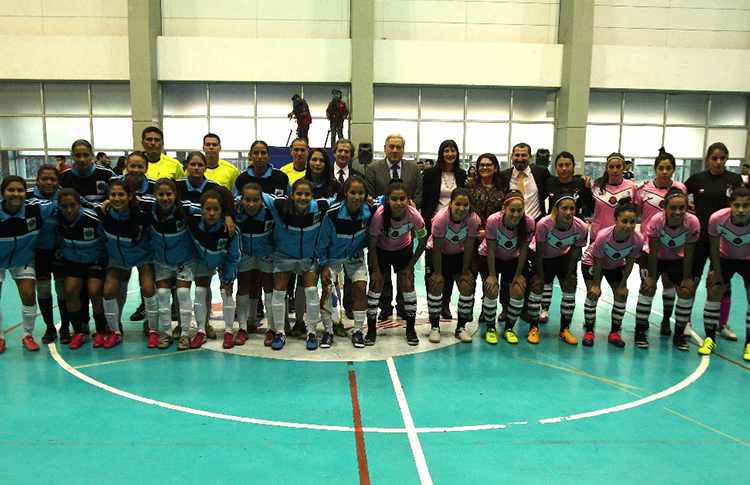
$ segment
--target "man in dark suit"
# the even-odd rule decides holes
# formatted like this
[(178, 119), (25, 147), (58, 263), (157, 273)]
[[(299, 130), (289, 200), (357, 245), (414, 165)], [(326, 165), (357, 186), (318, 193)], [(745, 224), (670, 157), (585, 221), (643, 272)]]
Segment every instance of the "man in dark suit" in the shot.
[(332, 150), (335, 163), (332, 169), (332, 176), (343, 186), (344, 182), (352, 175), (358, 175), (362, 176), (364, 175), (353, 168), (352, 169), (351, 162), (354, 151), (353, 143), (348, 139), (344, 138), (340, 138), (335, 143)]
[[(406, 185), (410, 201), (417, 209), (421, 208), (423, 197), (422, 174), (414, 161), (403, 161), (405, 141), (400, 134), (391, 134), (386, 138), (384, 149), (386, 159), (372, 163), (365, 171), (366, 187), (369, 196), (374, 198), (384, 195), (391, 180), (398, 179)], [(381, 310), (379, 321), (389, 319), (393, 314), (392, 301), (393, 291), (390, 276), (385, 278), (379, 306)], [(403, 315), (403, 297), (399, 294), (397, 298), (397, 312), (399, 316)]]
[(499, 173), (499, 177), (505, 190), (514, 189), (519, 190), (524, 194), (525, 212), (536, 221), (546, 214), (546, 202), (548, 194), (547, 182), (551, 175), (546, 167), (529, 164), (531, 157), (531, 147), (525, 143), (519, 143), (513, 147), (510, 159), (512, 167)]

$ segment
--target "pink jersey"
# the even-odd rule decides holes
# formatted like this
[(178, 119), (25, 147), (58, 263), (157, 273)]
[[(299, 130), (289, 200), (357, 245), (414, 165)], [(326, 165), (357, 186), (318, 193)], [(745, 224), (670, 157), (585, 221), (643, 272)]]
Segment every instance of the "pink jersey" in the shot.
[(709, 236), (716, 236), (720, 237), (720, 254), (721, 258), (742, 260), (746, 260), (750, 259), (750, 224), (743, 226), (737, 226), (732, 222), (731, 215), (731, 208), (725, 208), (716, 212), (710, 217), (708, 231)]
[[(501, 211), (491, 215), (487, 220), (486, 226), (485, 239), (480, 245), (479, 252), (482, 256), (487, 256), (487, 240), (497, 240), (495, 256), (501, 260), (511, 260), (519, 257), (520, 253), (518, 242), (518, 234), (517, 227), (512, 230), (506, 228), (503, 222), (504, 213)], [(526, 214), (524, 214), (526, 222), (527, 232), (526, 241), (529, 242), (533, 241), (535, 224), (533, 218)]]
[(591, 228), (591, 239), (595, 240), (602, 229), (614, 225), (615, 221), (614, 214), (615, 210), (619, 205), (619, 201), (625, 198), (634, 196), (636, 187), (635, 183), (630, 180), (625, 179), (618, 185), (607, 184), (603, 192), (599, 187), (598, 182), (595, 182), (592, 187), (592, 194), (595, 200), (595, 210)]
[(641, 255), (645, 241), (645, 236), (636, 230), (623, 242), (617, 242), (614, 237), (615, 226), (610, 226), (602, 230), (594, 243), (589, 246), (585, 252), (581, 264), (594, 265), (594, 258), (599, 258), (601, 261), (601, 269), (616, 269), (626, 265), (626, 259), (637, 259)]
[[(660, 243), (658, 254), (658, 259), (663, 260), (676, 260), (684, 258), (684, 248), (685, 244), (691, 244), (696, 242), (700, 235), (700, 224), (698, 218), (694, 215), (690, 213), (686, 213), (682, 224), (676, 228), (672, 228), (667, 225), (666, 218), (666, 214), (663, 212), (653, 217), (641, 228), (641, 232), (649, 238), (660, 238)], [(648, 240), (643, 250), (649, 252)]]
[(466, 237), (477, 237), (481, 225), (481, 221), (478, 215), (472, 211), (460, 222), (456, 223), (451, 220), (450, 211), (450, 207), (447, 206), (437, 212), (433, 218), (431, 226), (432, 233), (427, 243), (427, 248), (433, 249), (433, 237), (444, 238), (442, 249), (442, 253), (450, 255), (462, 253), (464, 249), (465, 241)]
[(670, 187), (664, 189), (658, 188), (653, 180), (636, 190), (633, 201), (642, 211), (641, 224), (641, 232), (645, 234), (645, 227), (650, 220), (659, 214), (663, 212), (664, 206), (664, 198), (669, 190), (674, 187), (679, 189), (687, 195), (687, 190), (683, 183), (674, 181)]
[(585, 247), (587, 243), (588, 227), (586, 223), (577, 217), (573, 217), (573, 222), (569, 229), (564, 231), (557, 228), (554, 221), (551, 216), (546, 216), (537, 223), (535, 231), (535, 244), (545, 243), (543, 258), (554, 258), (562, 256), (568, 253), (573, 246), (581, 247)]
[(400, 220), (391, 218), (387, 234), (383, 232), (383, 218), (384, 206), (380, 206), (372, 217), (369, 230), (369, 234), (378, 238), (377, 246), (384, 250), (395, 251), (408, 246), (412, 243), (412, 230), (417, 231), (424, 230), (424, 220), (416, 209), (409, 205), (404, 215)]

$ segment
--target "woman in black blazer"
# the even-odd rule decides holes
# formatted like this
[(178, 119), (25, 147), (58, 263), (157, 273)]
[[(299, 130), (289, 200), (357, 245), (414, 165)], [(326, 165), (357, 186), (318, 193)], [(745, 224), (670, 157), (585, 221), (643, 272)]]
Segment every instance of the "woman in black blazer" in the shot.
[[(459, 164), (460, 154), (456, 142), (452, 140), (444, 140), (439, 147), (436, 166), (425, 170), (423, 174), (423, 189), (422, 216), (429, 235), (431, 231), (431, 220), (437, 211), (448, 205), (450, 198), (450, 194), (455, 188), (464, 187), (467, 178), (466, 171), (460, 168)], [(454, 282), (449, 278), (445, 278), (441, 316), (448, 319), (452, 318), (449, 307)], [(428, 287), (429, 275), (425, 272), (425, 282)], [(426, 257), (431, 257), (431, 250), (428, 252)]]

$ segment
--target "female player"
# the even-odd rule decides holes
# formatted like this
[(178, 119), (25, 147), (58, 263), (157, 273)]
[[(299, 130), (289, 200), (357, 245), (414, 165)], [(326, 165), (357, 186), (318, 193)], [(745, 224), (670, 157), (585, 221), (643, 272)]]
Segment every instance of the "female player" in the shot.
[(586, 223), (576, 216), (577, 206), (575, 196), (568, 192), (560, 192), (553, 201), (551, 214), (542, 218), (536, 226), (535, 237), (536, 246), (533, 258), (535, 273), (531, 280), (531, 292), (529, 296), (529, 312), (530, 322), (529, 342), (538, 343), (538, 328), (536, 322), (543, 296), (542, 292), (547, 285), (551, 286), (556, 277), (562, 289), (562, 298), (560, 308), (560, 324), (559, 339), (570, 345), (577, 345), (577, 340), (570, 331), (570, 325), (575, 308), (575, 296), (577, 280), (576, 270), (582, 254), (582, 248), (586, 245), (588, 230)]
[[(285, 333), (280, 331), (285, 315), (285, 298), (288, 281), (293, 272), (302, 275), (306, 305), (307, 318), (306, 325), (308, 350), (316, 350), (319, 346), (316, 332), (320, 311), (320, 303), (317, 286), (318, 273), (315, 261), (315, 246), (323, 215), (330, 206), (325, 199), (313, 199), (313, 186), (306, 178), (300, 178), (293, 184), (290, 197), (273, 198), (266, 196), (265, 201), (275, 220), (274, 231), (274, 242), (276, 249), (273, 254), (274, 265), (272, 306), (273, 316), (276, 327), (276, 334), (270, 348), (281, 351), (286, 341)], [(327, 327), (324, 332), (332, 334), (332, 327)]]
[(341, 189), (341, 184), (333, 178), (330, 160), (327, 151), (321, 148), (316, 148), (311, 151), (308, 157), (307, 168), (305, 178), (312, 182), (313, 188), (313, 197), (330, 199), (337, 195)]
[(240, 211), (236, 218), (236, 224), (241, 236), (242, 244), (242, 256), (238, 266), (237, 314), (240, 328), (235, 339), (235, 345), (243, 345), (248, 337), (248, 317), (254, 322), (257, 314), (259, 290), (261, 283), (265, 292), (265, 305), (268, 310), (268, 329), (264, 341), (264, 346), (270, 346), (275, 336), (275, 323), (271, 309), (273, 290), (273, 264), (270, 257), (274, 250), (273, 234), (275, 221), (270, 211), (265, 207), (262, 189), (258, 183), (250, 182), (243, 187), (239, 197)]
[[(663, 214), (665, 197), (668, 191), (675, 188), (687, 194), (687, 189), (682, 183), (672, 180), (676, 167), (674, 156), (661, 147), (654, 163), (655, 179), (636, 189), (633, 201), (638, 208), (641, 215), (641, 232), (648, 237), (645, 231), (651, 219)], [(674, 308), (676, 293), (674, 285), (679, 283), (667, 278), (662, 279), (663, 287), (662, 297), (663, 301), (663, 318), (661, 324), (661, 335), (671, 335), (670, 320)], [(643, 275), (648, 268), (648, 254), (643, 254), (639, 263)]]
[(504, 195), (502, 211), (491, 215), (487, 221), (484, 241), (479, 250), (480, 254), (487, 263), (480, 268), (485, 280), (485, 296), (483, 300), (483, 319), (487, 325), (485, 339), (488, 344), (498, 344), (495, 323), (498, 294), (503, 305), (507, 310), (507, 316), (502, 337), (510, 344), (518, 344), (518, 339), (513, 329), (523, 307), (528, 267), (527, 257), (529, 244), (534, 238), (535, 221), (525, 213), (523, 195), (518, 190), (510, 190)]
[(608, 155), (603, 175), (593, 183), (592, 190), (595, 203), (594, 215), (590, 233), (590, 237), (592, 244), (596, 239), (600, 230), (611, 225), (614, 212), (619, 206), (623, 199), (632, 200), (636, 187), (635, 183), (623, 178), (624, 157), (617, 152)]
[[(692, 309), (694, 294), (694, 283), (692, 279), (692, 267), (694, 248), (700, 234), (700, 225), (696, 216), (687, 212), (688, 204), (687, 195), (678, 187), (673, 187), (663, 196), (664, 210), (659, 214), (650, 217), (641, 231), (649, 240), (639, 261), (646, 269), (639, 293), (636, 311), (636, 325), (635, 346), (647, 349), (649, 345), (645, 335), (657, 281), (660, 275), (663, 283), (672, 287), (679, 284), (673, 343), (677, 349), (687, 351), (688, 347), (684, 334)], [(664, 331), (666, 322), (662, 322), (662, 334), (669, 334), (669, 320)]]
[(110, 180), (122, 180), (126, 182), (136, 195), (138, 197), (154, 194), (155, 182), (153, 179), (146, 177), (146, 173), (148, 170), (148, 163), (146, 156), (143, 152), (136, 151), (129, 154), (126, 160), (125, 165), (127, 172), (120, 176), (115, 176)]
[[(403, 291), (406, 325), (406, 340), (409, 345), (418, 345), (419, 340), (415, 330), (416, 308), (417, 301), (414, 289), (414, 267), (426, 247), (427, 234), (422, 217), (416, 209), (410, 206), (406, 184), (397, 181), (389, 184), (382, 204), (375, 212), (371, 221), (369, 231), (369, 247), (368, 251), (370, 278), (367, 313), (368, 329), (365, 339), (365, 345), (374, 345), (377, 337), (376, 325), (378, 305), (383, 286), (384, 275), (390, 275), (391, 267), (396, 274), (398, 286)], [(412, 235), (418, 239), (418, 247), (414, 251)]]
[(459, 289), (458, 310), (458, 318), (455, 337), (469, 344), (473, 338), (464, 326), (473, 318), (474, 293), (476, 278), (470, 268), (477, 236), (481, 225), (480, 217), (471, 210), (469, 192), (466, 188), (456, 188), (451, 192), (449, 204), (437, 212), (431, 222), (432, 233), (427, 243), (425, 262), (425, 274), (429, 278), (428, 299), (428, 306), (431, 329), (429, 341), (433, 343), (440, 343), (440, 320), (442, 308), (443, 288), (446, 278), (455, 282)]
[(204, 193), (201, 197), (200, 204), (202, 215), (195, 213), (189, 220), (189, 228), (194, 240), (194, 245), (198, 255), (195, 276), (195, 316), (198, 326), (198, 330), (189, 347), (199, 348), (206, 343), (206, 322), (208, 311), (206, 304), (207, 292), (214, 274), (219, 271), (223, 316), (225, 327), (223, 347), (227, 349), (234, 347), (234, 338), (233, 327), (235, 308), (233, 289), (236, 270), (241, 258), (240, 236), (229, 228), (226, 221), (227, 216), (232, 217), (235, 212), (234, 200), (228, 190), (223, 185), (215, 189)]
[[(122, 180), (115, 180), (110, 183), (109, 204), (99, 215), (102, 219), (100, 233), (106, 236), (109, 259), (103, 291), (104, 310), (110, 331), (103, 343), (103, 348), (112, 348), (123, 340), (119, 325), (120, 310), (117, 298), (118, 285), (128, 277), (132, 268), (138, 268), (141, 289), (149, 322), (158, 322), (158, 305), (154, 278), (153, 255), (148, 228), (150, 218), (148, 213), (143, 211), (138, 204), (135, 193), (128, 183)], [(148, 347), (152, 348), (158, 346), (158, 334), (155, 340), (149, 335)]]
[[(0, 189), (3, 199), (0, 205), (0, 234), (4, 235), (0, 241), (0, 292), (7, 269), (15, 281), (22, 303), (21, 310), (23, 322), (23, 333), (22, 344), (28, 351), (38, 351), (40, 347), (33, 339), (33, 334), (37, 312), (35, 284), (34, 247), (38, 236), (45, 221), (51, 217), (57, 206), (56, 202), (41, 202), (37, 200), (26, 200), (27, 185), (22, 177), (11, 175), (4, 178), (0, 184)], [(2, 328), (2, 313), (0, 309), (0, 354), (5, 350), (6, 345)]]
[[(359, 175), (352, 175), (345, 182), (339, 194), (340, 202), (328, 210), (324, 218), (316, 247), (316, 252), (320, 268), (320, 276), (323, 287), (330, 287), (334, 282), (334, 275), (339, 275), (343, 268), (353, 281), (353, 291), (354, 330), (351, 337), (354, 348), (364, 348), (365, 344), (362, 330), (366, 316), (367, 302), (367, 270), (364, 253), (368, 243), (368, 228), (372, 213), (366, 202), (367, 196), (364, 179)], [(324, 325), (333, 327), (330, 314), (323, 309), (321, 315)], [(321, 347), (330, 346), (334, 333), (326, 333), (321, 341)]]
[(619, 334), (628, 296), (627, 281), (635, 262), (641, 254), (646, 237), (635, 231), (637, 221), (637, 208), (627, 201), (614, 210), (615, 225), (602, 229), (593, 244), (589, 245), (584, 254), (581, 267), (588, 291), (584, 306), (585, 332), (583, 342), (584, 346), (590, 347), (594, 344), (597, 302), (601, 294), (601, 286), (602, 277), (606, 278), (614, 294), (611, 325), (608, 341), (616, 347), (624, 347), (625, 343)]
[[(738, 272), (742, 277), (745, 285), (748, 302), (750, 302), (750, 189), (741, 187), (734, 189), (729, 199), (730, 207), (718, 211), (710, 218), (708, 231), (710, 238), (711, 261), (713, 270), (707, 281), (707, 297), (704, 309), (705, 340), (699, 350), (700, 355), (710, 355), (716, 348), (716, 328), (718, 324), (720, 312), (720, 301), (727, 285), (731, 284), (732, 277)], [(746, 337), (743, 356), (745, 361), (750, 361), (750, 304), (746, 312)]]
[(175, 181), (179, 200), (188, 201), (194, 204), (199, 204), (201, 196), (205, 192), (216, 188), (220, 184), (206, 178), (205, 174), (207, 167), (207, 161), (205, 155), (199, 151), (193, 151), (188, 154), (187, 161), (187, 177)]
[(57, 196), (58, 206), (58, 224), (64, 279), (67, 309), (74, 332), (69, 341), (69, 349), (79, 349), (85, 342), (84, 323), (86, 319), (87, 309), (84, 309), (81, 299), (82, 288), (86, 287), (92, 306), (97, 333), (93, 345), (96, 348), (102, 347), (108, 334), (102, 296), (102, 290), (108, 259), (106, 240), (100, 231), (101, 219), (94, 210), (83, 208), (80, 202), (80, 195), (73, 189), (67, 188), (61, 190)]

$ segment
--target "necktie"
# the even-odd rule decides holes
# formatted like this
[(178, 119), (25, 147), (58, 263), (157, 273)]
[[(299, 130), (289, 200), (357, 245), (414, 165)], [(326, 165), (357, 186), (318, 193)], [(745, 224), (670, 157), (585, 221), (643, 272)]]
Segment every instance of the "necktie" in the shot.
[(398, 173), (397, 166), (395, 165), (393, 166), (392, 167), (392, 176), (391, 180), (398, 179), (399, 179), (399, 175)]
[(521, 194), (525, 196), (524, 187), (525, 173), (521, 171), (518, 175), (518, 177), (517, 190), (522, 193)]
[(345, 181), (344, 172), (344, 170), (340, 168), (339, 173), (338, 181), (343, 185)]

